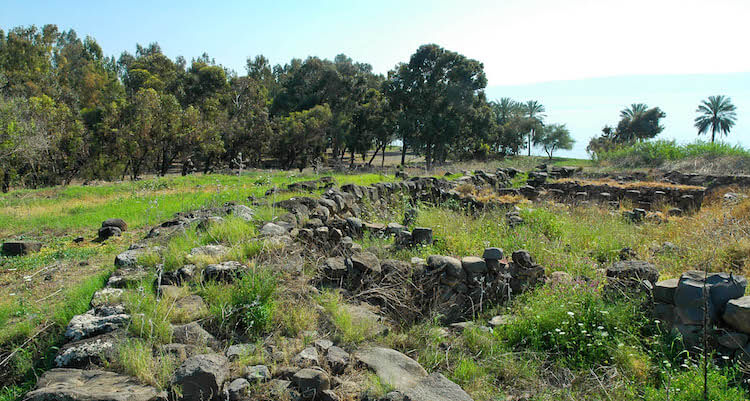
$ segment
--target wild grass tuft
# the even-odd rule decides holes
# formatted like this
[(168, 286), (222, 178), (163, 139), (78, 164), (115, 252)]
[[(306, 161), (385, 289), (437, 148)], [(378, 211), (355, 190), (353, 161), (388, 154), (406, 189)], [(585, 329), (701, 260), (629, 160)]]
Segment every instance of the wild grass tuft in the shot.
[(227, 333), (237, 329), (253, 339), (262, 334), (270, 327), (275, 307), (275, 294), (277, 283), (276, 276), (268, 269), (253, 267), (238, 280), (231, 284), (218, 283), (214, 282), (205, 284), (200, 290), (200, 294), (209, 306), (209, 312), (218, 328)]
[(113, 363), (114, 367), (125, 374), (138, 378), (141, 382), (152, 385), (160, 389), (166, 389), (173, 374), (177, 367), (177, 363), (173, 357), (162, 352), (154, 352), (152, 344), (147, 341), (139, 339), (130, 339), (121, 344), (118, 349), (115, 361)]

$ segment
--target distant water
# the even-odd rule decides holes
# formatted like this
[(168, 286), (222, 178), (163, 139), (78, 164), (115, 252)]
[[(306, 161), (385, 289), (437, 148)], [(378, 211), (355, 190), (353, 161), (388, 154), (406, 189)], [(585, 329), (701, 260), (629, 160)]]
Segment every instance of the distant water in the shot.
[[(551, 123), (566, 123), (576, 141), (573, 150), (559, 152), (554, 155), (582, 158), (588, 157), (585, 149), (590, 138), (601, 133), (601, 128), (605, 125), (617, 126), (620, 110), (633, 103), (645, 103), (651, 107), (658, 106), (667, 114), (662, 121), (665, 128), (658, 138), (665, 139), (674, 139), (680, 142), (690, 142), (699, 137), (693, 123), (699, 102), (709, 96), (722, 94), (730, 97), (737, 108), (737, 122), (730, 135), (722, 140), (750, 148), (750, 73), (729, 74), (681, 75), (652, 75), (600, 78), (511, 86), (493, 86), (487, 88), (488, 100), (495, 100), (501, 97), (510, 97), (519, 101), (538, 100), (545, 106), (547, 116), (545, 121)], [(544, 155), (543, 149), (533, 149), (532, 154)], [(710, 136), (703, 135), (703, 139), (710, 140)]]

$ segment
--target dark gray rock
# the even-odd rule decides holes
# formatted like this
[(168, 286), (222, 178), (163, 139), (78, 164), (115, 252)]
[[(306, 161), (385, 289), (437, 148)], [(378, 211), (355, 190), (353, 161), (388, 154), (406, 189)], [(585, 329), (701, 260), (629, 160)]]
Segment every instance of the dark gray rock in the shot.
[(229, 361), (234, 361), (241, 357), (249, 355), (254, 353), (256, 348), (255, 344), (248, 343), (246, 344), (236, 344), (229, 347), (225, 353), (225, 354)]
[(654, 287), (653, 293), (655, 301), (660, 302), (671, 304), (675, 303), (674, 302), (674, 295), (677, 288), (679, 281), (678, 278), (669, 279), (660, 281), (655, 284)]
[(270, 380), (272, 376), (267, 366), (263, 365), (247, 366), (245, 372), (245, 377), (251, 382), (265, 382)]
[(519, 250), (512, 253), (512, 258), (513, 262), (523, 268), (530, 268), (535, 265), (531, 256), (529, 252), (525, 250)]
[(463, 270), (471, 274), (481, 274), (487, 272), (487, 265), (484, 259), (477, 257), (470, 256), (462, 258), (461, 263)]
[(7, 256), (20, 256), (38, 252), (42, 249), (42, 242), (32, 241), (9, 241), (2, 244), (2, 253)]
[(456, 384), (439, 373), (434, 373), (422, 379), (413, 387), (404, 389), (403, 392), (407, 400), (414, 401), (472, 401), (471, 397)]
[(483, 258), (486, 260), (500, 260), (504, 258), (503, 251), (502, 249), (494, 247), (489, 247), (491, 248), (485, 248), (484, 252), (483, 253)]
[(223, 355), (217, 354), (204, 354), (191, 357), (184, 361), (179, 368), (175, 371), (174, 376), (171, 382), (173, 386), (180, 386), (182, 393), (182, 400), (189, 401), (201, 401), (220, 400), (222, 387), (225, 381), (229, 376), (229, 362)]
[(239, 401), (247, 399), (249, 395), (250, 384), (247, 379), (241, 378), (237, 378), (230, 383), (227, 387), (227, 393), (229, 401)]
[(381, 273), (381, 267), (380, 263), (378, 259), (375, 255), (371, 253), (366, 251), (362, 251), (354, 254), (348, 259), (352, 267), (356, 272), (360, 274), (367, 273)]
[(422, 366), (411, 358), (395, 350), (386, 348), (376, 347), (370, 347), (359, 350), (354, 353), (354, 358), (375, 372), (382, 382), (399, 390), (410, 388), (415, 386), (422, 379), (428, 376), (427, 373)]
[(229, 261), (216, 264), (210, 264), (206, 266), (203, 272), (203, 281), (216, 281), (229, 283), (239, 276), (243, 266), (238, 261)]
[(119, 304), (124, 291), (123, 289), (106, 287), (94, 293), (90, 305), (95, 308), (99, 306)]
[(149, 252), (154, 251), (158, 251), (158, 248), (137, 248), (127, 250), (117, 255), (114, 263), (116, 267), (121, 267), (125, 268), (137, 266), (138, 259), (143, 255)]
[(735, 329), (746, 334), (750, 334), (750, 296), (744, 296), (739, 298), (728, 301), (723, 316), (724, 321), (726, 322)]
[(346, 351), (339, 347), (335, 346), (328, 347), (326, 354), (326, 362), (331, 369), (334, 374), (340, 374), (344, 372), (349, 363), (350, 359), (350, 355)]
[(210, 216), (200, 220), (200, 221), (196, 227), (196, 230), (201, 231), (206, 231), (212, 226), (224, 222), (224, 218), (217, 216)]
[(103, 227), (99, 228), (98, 233), (98, 239), (99, 241), (103, 241), (115, 236), (121, 236), (122, 232), (119, 228), (110, 226), (105, 226), (107, 227)]
[(124, 333), (119, 330), (90, 338), (65, 344), (58, 353), (55, 359), (55, 366), (63, 368), (85, 368), (91, 365), (101, 365), (108, 361), (113, 360), (117, 354), (118, 347), (124, 340)]
[(229, 207), (227, 212), (231, 215), (239, 218), (248, 222), (253, 221), (254, 217), (254, 211), (246, 205), (233, 205)]
[(36, 389), (26, 394), (24, 401), (167, 401), (166, 392), (160, 392), (156, 388), (142, 384), (135, 378), (101, 370), (85, 370), (61, 368), (56, 368), (44, 373), (37, 382)]
[(264, 236), (278, 236), (286, 234), (287, 230), (279, 225), (274, 223), (269, 222), (264, 225), (260, 230), (260, 234)]
[(304, 368), (293, 375), (292, 380), (299, 390), (303, 398), (309, 400), (315, 399), (320, 394), (324, 391), (330, 389), (330, 379), (327, 373), (321, 370), (309, 368)]
[(121, 232), (127, 231), (128, 226), (126, 222), (122, 219), (118, 218), (111, 218), (102, 222), (102, 227), (114, 227), (118, 228)]
[(319, 364), (319, 356), (317, 351), (315, 347), (307, 347), (295, 356), (292, 361), (296, 365), (301, 367), (318, 366)]
[(176, 325), (172, 326), (173, 332), (173, 341), (177, 343), (187, 344), (200, 347), (207, 346), (213, 349), (218, 349), (220, 344), (215, 338), (215, 337), (202, 328), (199, 323), (194, 322), (182, 325)]
[(748, 335), (744, 333), (730, 332), (725, 332), (716, 338), (718, 343), (722, 346), (729, 349), (741, 349), (745, 347), (748, 343)]
[(461, 279), (465, 278), (466, 274), (462, 267), (461, 261), (453, 257), (436, 255), (430, 255), (427, 260), (427, 266), (430, 271), (444, 271), (447, 275)]
[(394, 236), (401, 232), (402, 231), (408, 231), (408, 228), (400, 224), (396, 223), (388, 223), (386, 227), (386, 233), (389, 235)]
[(708, 321), (714, 321), (723, 314), (728, 302), (733, 299), (739, 298), (744, 295), (747, 283), (744, 277), (725, 273), (711, 273), (707, 275), (703, 272), (697, 271), (690, 271), (683, 274), (680, 278), (674, 296), (674, 302), (678, 316), (684, 324), (703, 324), (704, 317), (703, 312), (704, 296), (708, 297), (709, 311)]
[(130, 320), (130, 315), (123, 313), (111, 313), (102, 315), (98, 313), (93, 309), (84, 314), (74, 316), (66, 327), (65, 336), (69, 341), (76, 341), (95, 336), (111, 332), (126, 325)]
[(198, 347), (193, 345), (176, 343), (171, 343), (160, 346), (161, 351), (166, 355), (173, 357), (180, 364), (189, 358), (200, 353), (199, 351), (203, 350), (203, 347)]
[(652, 284), (657, 283), (659, 275), (658, 271), (653, 264), (644, 261), (632, 260), (627, 260), (625, 261), (618, 261), (606, 269), (606, 275), (608, 278), (639, 283), (644, 280), (648, 281)]
[(427, 245), (432, 244), (433, 240), (433, 232), (431, 228), (421, 227), (415, 227), (411, 233), (413, 243), (419, 245)]
[(125, 288), (139, 285), (143, 279), (144, 279), (149, 275), (146, 271), (138, 267), (126, 267), (117, 269), (108, 280), (107, 285), (108, 287), (117, 288)]

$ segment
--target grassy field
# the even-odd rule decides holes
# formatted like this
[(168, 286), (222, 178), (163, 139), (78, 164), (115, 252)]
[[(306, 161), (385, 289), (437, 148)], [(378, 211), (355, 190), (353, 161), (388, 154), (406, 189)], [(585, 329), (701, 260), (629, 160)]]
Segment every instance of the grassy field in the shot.
[[(33, 383), (36, 370), (48, 368), (54, 358), (55, 346), (60, 344), (63, 329), (73, 315), (86, 312), (92, 293), (102, 287), (113, 268), (114, 256), (145, 235), (150, 227), (167, 219), (177, 212), (222, 205), (226, 202), (248, 203), (248, 197), (262, 198), (270, 188), (284, 188), (290, 183), (312, 179), (318, 176), (285, 172), (254, 172), (236, 176), (218, 175), (177, 177), (173, 176), (133, 182), (106, 183), (98, 185), (76, 185), (35, 190), (19, 190), (0, 195), (0, 240), (29, 239), (44, 242), (42, 252), (22, 257), (0, 257), (0, 370), (6, 372), (1, 381), (26, 377), (26, 385), (2, 390), (8, 394), (18, 394)], [(103, 244), (92, 242), (102, 221), (113, 217), (125, 219), (129, 230)], [(339, 175), (332, 175), (339, 185), (354, 183), (365, 185), (394, 179), (380, 174)], [(301, 194), (290, 191), (269, 196), (266, 204), (255, 208), (259, 220), (271, 219), (277, 211), (270, 207), (271, 203)], [(86, 240), (78, 245), (71, 241), (80, 236)]]
[[(503, 209), (471, 214), (452, 205), (417, 204), (418, 213), (415, 225), (433, 228), (436, 242), (429, 246), (393, 252), (390, 239), (365, 237), (360, 244), (383, 257), (405, 260), (437, 254), (461, 256), (480, 255), (485, 247), (497, 245), (509, 253), (524, 248), (549, 272), (565, 271), (577, 278), (572, 286), (547, 285), (513, 300), (510, 304), (490, 307), (475, 316), (476, 327), (461, 331), (445, 330), (436, 318), (393, 327), (383, 339), (373, 336), (373, 324), (356, 319), (347, 308), (348, 299), (341, 292), (312, 290), (309, 283), (320, 260), (257, 238), (258, 225), (280, 213), (269, 206), (272, 202), (301, 194), (281, 193), (262, 199), (268, 189), (318, 177), (311, 174), (296, 175), (285, 172), (251, 172), (238, 177), (218, 175), (156, 178), (142, 181), (18, 191), (0, 196), (0, 237), (38, 239), (46, 243), (41, 253), (17, 258), (0, 257), (0, 362), (5, 382), (16, 381), (0, 389), (0, 401), (15, 400), (34, 383), (35, 375), (50, 367), (65, 325), (73, 315), (87, 311), (92, 293), (103, 286), (112, 269), (112, 258), (146, 233), (150, 227), (180, 211), (256, 199), (254, 223), (230, 218), (203, 231), (191, 230), (171, 238), (158, 254), (144, 256), (141, 262), (150, 269), (161, 263), (169, 271), (189, 261), (200, 265), (225, 260), (237, 260), (251, 266), (255, 273), (231, 284), (214, 283), (185, 286), (180, 291), (201, 295), (208, 307), (199, 314), (211, 332), (229, 336), (239, 331), (245, 340), (273, 343), (286, 358), (280, 362), (267, 361), (262, 353), (246, 354), (232, 365), (238, 372), (247, 364), (268, 363), (272, 369), (285, 363), (308, 343), (310, 330), (329, 333), (338, 343), (351, 348), (372, 342), (400, 350), (418, 360), (429, 372), (440, 372), (463, 387), (476, 400), (520, 399), (537, 400), (698, 400), (702, 396), (700, 360), (688, 358), (673, 337), (648, 318), (637, 299), (610, 299), (603, 295), (601, 270), (620, 258), (623, 247), (659, 267), (663, 278), (676, 277), (684, 271), (697, 268), (746, 274), (750, 273), (750, 199), (735, 205), (724, 205), (718, 193), (695, 215), (631, 223), (621, 217), (621, 211), (594, 207), (522, 202), (518, 205), (525, 224), (510, 228)], [(122, 302), (137, 317), (128, 329), (135, 338), (122, 346), (110, 369), (129, 374), (157, 387), (165, 387), (176, 362), (154, 350), (172, 340), (168, 325), (196, 318), (174, 312), (169, 296), (159, 301), (151, 290), (153, 276), (129, 289)], [(711, 400), (739, 400), (748, 398), (739, 367), (710, 365)], [(402, 222), (407, 202), (395, 201), (385, 208), (366, 207), (363, 219), (373, 222)], [(117, 216), (129, 222), (128, 232), (103, 244), (91, 242), (102, 220)], [(194, 246), (218, 243), (232, 248), (222, 257), (190, 259), (185, 254)], [(333, 175), (338, 184), (355, 183), (363, 185), (394, 179), (380, 174)], [(499, 313), (508, 317), (508, 324), (491, 332), (478, 328)], [(382, 395), (389, 389), (373, 377), (354, 377), (351, 382), (370, 381), (369, 393)], [(535, 165), (539, 160), (506, 160), (504, 166)], [(81, 245), (70, 242), (79, 235), (87, 238)], [(570, 165), (572, 160), (555, 160), (555, 164)]]

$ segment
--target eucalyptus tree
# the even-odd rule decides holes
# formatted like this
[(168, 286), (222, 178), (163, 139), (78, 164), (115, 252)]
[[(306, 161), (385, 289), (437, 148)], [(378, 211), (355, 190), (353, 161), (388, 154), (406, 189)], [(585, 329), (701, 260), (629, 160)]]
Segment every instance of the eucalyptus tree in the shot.
[(711, 130), (711, 142), (714, 142), (716, 134), (719, 133), (727, 136), (736, 121), (736, 106), (732, 104), (731, 99), (723, 95), (717, 96), (709, 96), (708, 100), (703, 100), (696, 110), (699, 115), (695, 120), (695, 126), (698, 130), (699, 135), (704, 134)]
[[(386, 91), (392, 103), (400, 112), (399, 124), (404, 136), (405, 142), (415, 147), (424, 154), (427, 169), (431, 169), (433, 161), (444, 159), (451, 144), (458, 142), (459, 136), (468, 134), (462, 128), (471, 124), (470, 119), (477, 104), (476, 99), (482, 95), (487, 82), (482, 63), (446, 49), (434, 44), (420, 46), (407, 63), (399, 65), (396, 70), (389, 75)], [(468, 135), (477, 134), (471, 131)]]

